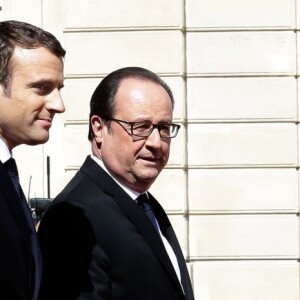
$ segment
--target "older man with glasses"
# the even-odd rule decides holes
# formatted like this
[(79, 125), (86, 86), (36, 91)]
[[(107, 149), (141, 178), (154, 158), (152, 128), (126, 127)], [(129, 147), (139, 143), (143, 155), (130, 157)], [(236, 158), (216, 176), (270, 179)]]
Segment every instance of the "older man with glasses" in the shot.
[(42, 219), (39, 229), (39, 235), (44, 265), (44, 273), (42, 285), (42, 299), (79, 299), (144, 300), (148, 299), (165, 300), (194, 299), (191, 283), (184, 258), (175, 234), (168, 218), (163, 209), (148, 190), (168, 162), (171, 140), (177, 135), (180, 125), (172, 123), (174, 102), (171, 90), (157, 75), (146, 69), (135, 67), (128, 67), (116, 71), (105, 77), (95, 90), (90, 103), (89, 134), (93, 154), (87, 157), (80, 170), (67, 186), (53, 202)]

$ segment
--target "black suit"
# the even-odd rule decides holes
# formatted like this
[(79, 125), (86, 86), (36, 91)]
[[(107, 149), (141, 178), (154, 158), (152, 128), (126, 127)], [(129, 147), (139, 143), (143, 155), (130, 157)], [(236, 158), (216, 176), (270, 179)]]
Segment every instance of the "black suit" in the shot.
[(185, 262), (175, 234), (165, 213), (156, 200), (150, 195), (154, 203), (153, 208), (162, 232), (169, 242), (175, 253), (180, 267), (184, 294), (173, 267), (160, 237), (143, 211), (128, 195), (92, 158), (88, 157), (79, 171), (58, 197), (53, 201), (43, 217), (38, 232), (41, 246), (44, 265), (44, 273), (42, 283), (42, 299), (81, 299), (145, 300), (149, 299), (158, 300), (175, 300), (194, 299), (190, 281)]
[(39, 280), (35, 278), (35, 274), (38, 274), (41, 267), (41, 260), (36, 266), (31, 243), (31, 236), (36, 234), (32, 225), (30, 226), (25, 216), (21, 201), (11, 180), (4, 165), (0, 162), (0, 298), (4, 300), (26, 300), (37, 299), (33, 296), (34, 290), (39, 288)]

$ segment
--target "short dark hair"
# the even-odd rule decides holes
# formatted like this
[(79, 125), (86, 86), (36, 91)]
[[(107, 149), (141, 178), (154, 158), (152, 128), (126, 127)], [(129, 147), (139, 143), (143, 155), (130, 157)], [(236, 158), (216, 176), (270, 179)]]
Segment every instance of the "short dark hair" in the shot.
[(44, 47), (56, 56), (59, 57), (65, 57), (66, 51), (62, 47), (60, 43), (55, 36), (48, 32), (42, 29), (30, 24), (23, 22), (13, 20), (0, 22), (0, 85), (2, 85), (6, 94), (10, 93), (9, 83), (11, 74), (10, 73), (11, 59), (13, 55), (15, 48), (18, 46), (25, 49), (32, 49), (40, 47)]
[(121, 81), (131, 78), (138, 79), (144, 81), (149, 81), (157, 84), (163, 87), (168, 94), (170, 98), (172, 103), (172, 107), (174, 107), (174, 100), (172, 92), (169, 86), (156, 74), (151, 71), (144, 68), (138, 67), (125, 67), (127, 68), (122, 68), (115, 71), (106, 76), (100, 83), (95, 90), (92, 96), (90, 103), (89, 130), (88, 137), (89, 141), (92, 141), (94, 134), (92, 129), (91, 118), (94, 114), (100, 117), (105, 121), (109, 122), (113, 117), (115, 110), (115, 96), (117, 92), (120, 85)]

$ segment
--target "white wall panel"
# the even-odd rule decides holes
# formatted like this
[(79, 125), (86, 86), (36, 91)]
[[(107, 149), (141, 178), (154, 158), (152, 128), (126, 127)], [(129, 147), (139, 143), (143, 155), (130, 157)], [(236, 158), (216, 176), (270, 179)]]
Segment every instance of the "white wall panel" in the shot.
[(65, 86), (64, 91), (64, 95), (66, 110), (64, 116), (67, 122), (74, 121), (83, 121), (88, 122), (90, 107), (90, 100), (93, 93), (95, 89), (101, 80), (103, 78), (82, 78), (78, 79), (66, 79), (64, 83)]
[(294, 28), (295, 24), (295, 1), (291, 0), (278, 0), (274, 1), (270, 0), (265, 1), (257, 0), (248, 1), (246, 0), (229, 0), (225, 1), (213, 0), (186, 0), (187, 28), (223, 29), (222, 30), (233, 28), (251, 28), (255, 30), (258, 28), (263, 28), (267, 29), (271, 27), (276, 28)]
[(42, 5), (42, 1), (30, 0), (23, 1), (17, 0), (3, 0), (4, 2), (4, 15), (6, 20), (10, 20), (14, 19), (15, 20), (27, 22), (34, 25), (41, 27), (42, 25), (42, 18), (41, 13)]
[[(178, 28), (182, 26), (183, 18), (183, 0), (154, 0), (150, 1), (146, 0), (113, 0), (89, 1), (81, 2), (83, 1), (65, 0), (65, 28), (93, 28), (97, 27), (108, 28), (113, 28), (117, 27), (128, 28), (157, 27), (162, 26), (172, 28)], [(80, 16), (80, 18), (74, 18), (74, 16)]]
[(183, 252), (183, 254), (186, 258), (187, 256), (187, 237), (188, 239), (187, 232), (187, 223), (186, 219), (182, 216), (178, 215), (170, 215), (169, 218), (174, 230), (179, 242)]
[(87, 155), (91, 154), (91, 146), (88, 140), (88, 124), (83, 125), (70, 125), (66, 126), (65, 132), (66, 144), (65, 166), (67, 169), (71, 167), (77, 167), (81, 166), (85, 159)]
[(188, 78), (187, 83), (187, 94), (188, 116), (189, 120), (218, 121), (233, 121), (237, 122), (244, 121), (297, 121), (297, 80), (293, 77), (237, 77), (235, 78)]
[[(40, 1), (42, 4), (41, 12), (43, 20), (43, 28), (50, 31), (52, 33), (53, 33), (62, 44), (62, 45), (65, 49), (64, 36), (64, 30), (63, 32), (64, 26), (65, 15), (64, 6), (64, 1), (66, 0), (60, 1), (62, 0), (44, 0)], [(78, 16), (74, 16), (75, 19)], [(75, 0), (74, 2), (78, 1), (79, 0)], [(27, 0), (26, 1), (22, 1), (22, 2), (26, 2)], [(36, 0), (35, 3), (37, 2)], [(32, 10), (32, 5), (31, 8)]]
[(194, 286), (195, 292), (195, 299), (208, 300), (251, 300), (255, 299), (264, 300), (294, 300), (299, 299), (299, 274), (298, 263), (295, 261), (287, 261), (283, 262), (277, 261), (251, 261), (245, 262), (236, 261), (232, 262), (199, 262), (193, 265)]
[(294, 32), (261, 32), (215, 32), (187, 33), (187, 72), (190, 74), (209, 74), (213, 75), (230, 74), (239, 74), (243, 75), (250, 74), (295, 74), (296, 70), (296, 36)]
[(3, 0), (0, 0), (0, 22), (4, 20), (4, 8), (3, 4), (4, 4)]
[(164, 209), (170, 212), (184, 213), (186, 209), (186, 179), (185, 172), (181, 169), (164, 169), (151, 187), (150, 192), (157, 198)]
[(65, 37), (65, 44), (68, 51), (68, 55), (66, 59), (66, 65), (65, 72), (67, 76), (74, 75), (106, 74), (111, 72), (116, 69), (127, 66), (140, 66), (162, 74), (181, 74), (183, 70), (183, 59), (182, 55), (183, 43), (182, 35), (180, 31), (150, 31), (142, 32), (137, 31), (133, 32), (121, 32), (75, 33), (68, 33)]
[(298, 219), (296, 215), (214, 215), (202, 215), (196, 216), (192, 215), (189, 219), (190, 233), (190, 256), (194, 258), (208, 258), (212, 259), (217, 258), (221, 259), (248, 258), (254, 259), (261, 258), (267, 258), (265, 259), (275, 258), (279, 259), (290, 258), (296, 259), (299, 254), (299, 243), (298, 238), (299, 234), (298, 225)]
[(19, 175), (22, 188), (27, 199), (34, 197), (47, 197), (46, 182), (46, 175), (47, 177), (46, 168), (46, 162), (43, 156), (43, 151), (42, 146), (34, 146), (36, 147), (22, 145), (22, 147), (16, 147), (13, 152), (13, 156), (15, 157), (18, 168)]
[(295, 0), (296, 10), (296, 28), (299, 29), (300, 21), (300, 5), (299, 0)]
[(298, 209), (298, 172), (294, 169), (197, 169), (191, 169), (189, 172), (189, 208), (193, 211), (212, 213), (249, 212), (274, 212), (297, 213)]
[(297, 154), (298, 149), (297, 142), (297, 126), (293, 124), (200, 124), (189, 124), (188, 129), (188, 157), (189, 165), (206, 166), (264, 166), (296, 166), (298, 161)]
[[(298, 34), (296, 34), (297, 38), (297, 57), (299, 57), (300, 55), (300, 47), (299, 42), (300, 36), (299, 31), (295, 32)], [(300, 65), (299, 58), (297, 61), (297, 75), (299, 75), (299, 71)], [(299, 9), (300, 11), (300, 8)], [(299, 17), (300, 19), (300, 16)]]

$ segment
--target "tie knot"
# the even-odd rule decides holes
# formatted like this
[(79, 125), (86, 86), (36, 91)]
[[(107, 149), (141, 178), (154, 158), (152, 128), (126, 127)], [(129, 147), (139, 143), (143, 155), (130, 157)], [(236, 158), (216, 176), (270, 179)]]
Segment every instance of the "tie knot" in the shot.
[(142, 205), (144, 203), (148, 203), (149, 205), (149, 200), (148, 196), (144, 193), (142, 194), (140, 194), (136, 199), (137, 203), (140, 205)]
[(144, 211), (154, 226), (154, 227), (158, 233), (159, 231), (159, 225), (156, 219), (153, 211), (151, 205), (150, 200), (147, 195), (146, 193), (139, 195), (136, 199), (137, 203)]
[(4, 165), (6, 168), (9, 174), (16, 176), (18, 176), (18, 172), (17, 167), (15, 160), (16, 159), (10, 158), (9, 160), (4, 163)]
[(142, 194), (136, 199), (139, 206), (141, 206), (146, 213), (148, 213), (150, 210), (152, 214), (153, 213), (152, 211), (152, 207), (150, 201), (150, 200), (147, 195), (147, 194), (143, 193), (145, 194)]
[(151, 210), (152, 210), (152, 209), (151, 205), (150, 200), (147, 195), (148, 194), (142, 193), (144, 194), (139, 195), (136, 200), (137, 200), (138, 205), (142, 207), (145, 212), (147, 212)]

